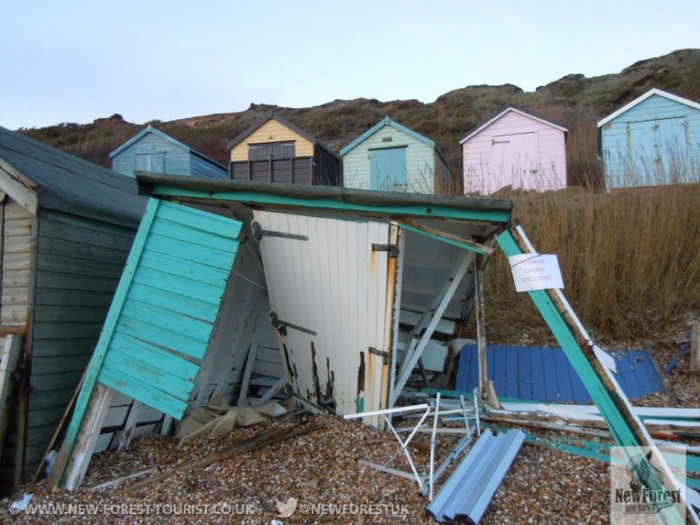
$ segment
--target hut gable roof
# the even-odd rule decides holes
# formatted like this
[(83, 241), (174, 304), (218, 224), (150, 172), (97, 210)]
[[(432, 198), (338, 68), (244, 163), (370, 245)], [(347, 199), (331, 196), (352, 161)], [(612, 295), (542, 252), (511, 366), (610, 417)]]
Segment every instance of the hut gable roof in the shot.
[(700, 104), (695, 102), (678, 96), (661, 90), (656, 88), (654, 88), (635, 99), (611, 114), (599, 121), (597, 125), (599, 128), (653, 96), (660, 96), (681, 104), (685, 105), (697, 110), (700, 110)]
[(334, 158), (339, 161), (337, 155), (331, 151), (329, 147), (316, 138), (272, 111), (269, 111), (254, 122), (249, 127), (227, 143), (227, 151), (232, 149), (268, 121), (273, 119), (307, 140), (313, 144), (323, 149)]
[(363, 133), (340, 151), (341, 156), (345, 155), (364, 141), (377, 132), (387, 126), (389, 126), (433, 148), (437, 148), (434, 141), (394, 121), (389, 117), (387, 116), (371, 128)]
[(566, 127), (525, 110), (511, 106), (509, 106), (484, 122), (472, 130), (466, 133), (460, 138), (459, 143), (463, 144), (474, 136), (478, 134), (509, 113), (514, 113), (541, 123), (566, 133), (568, 131)]
[(149, 124), (142, 130), (110, 153), (110, 158), (113, 158), (136, 143), (148, 134), (153, 134), (176, 147), (190, 154), (201, 158), (219, 167), (223, 170), (226, 170), (226, 167), (209, 157), (198, 151), (193, 149), (181, 142), (153, 127)]
[(0, 127), (0, 158), (12, 168), (12, 174), (6, 170), (0, 170), (0, 175), (17, 179), (18, 174), (30, 181), (38, 198), (38, 206), (95, 219), (134, 227), (138, 225), (145, 207), (145, 199), (138, 195), (136, 180), (64, 152), (20, 134)]

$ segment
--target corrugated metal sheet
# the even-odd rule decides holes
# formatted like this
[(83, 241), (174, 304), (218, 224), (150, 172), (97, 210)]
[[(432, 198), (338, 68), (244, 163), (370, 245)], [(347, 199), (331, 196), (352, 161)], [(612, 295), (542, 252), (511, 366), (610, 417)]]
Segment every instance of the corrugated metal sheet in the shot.
[(462, 517), (467, 518), (472, 523), (478, 523), (484, 514), (499, 485), (504, 478), (525, 439), (525, 435), (521, 430), (512, 429), (495, 437), (488, 428), (476, 442), (462, 462), (457, 466), (438, 494), (428, 506), (427, 510), (439, 523), (449, 522)]
[(387, 244), (389, 237), (389, 225), (385, 223), (349, 221), (260, 211), (255, 211), (255, 217), (265, 231), (305, 236), (308, 240), (262, 235), (261, 250), (272, 310), (280, 320), (290, 324), (278, 337), (289, 365), (290, 378), (296, 393), (318, 404), (331, 397), (335, 399), (337, 413), (345, 414), (386, 408), (386, 381), (382, 382), (382, 373), (388, 373), (388, 363), (384, 363), (382, 357), (370, 352), (370, 347), (383, 352), (387, 334), (386, 316), (387, 302), (387, 278), (388, 256), (386, 251), (372, 251), (372, 243)]
[[(153, 199), (148, 205), (154, 216), (125, 297), (112, 307), (119, 309), (115, 328), (111, 336), (97, 381), (176, 418), (182, 418), (200, 364), (205, 352), (237, 249), (241, 223), (195, 209)], [(139, 238), (145, 234), (139, 230)]]
[[(498, 395), (504, 397), (545, 402), (561, 402), (590, 403), (591, 399), (581, 380), (564, 353), (560, 348), (489, 345), (487, 349), (487, 364), (488, 376), (493, 382)], [(648, 352), (641, 350), (626, 350), (612, 354), (617, 364), (617, 379), (628, 398), (633, 399), (655, 392), (663, 392), (664, 388)], [(456, 389), (471, 392), (478, 384), (478, 353), (476, 345), (467, 345), (461, 350)]]

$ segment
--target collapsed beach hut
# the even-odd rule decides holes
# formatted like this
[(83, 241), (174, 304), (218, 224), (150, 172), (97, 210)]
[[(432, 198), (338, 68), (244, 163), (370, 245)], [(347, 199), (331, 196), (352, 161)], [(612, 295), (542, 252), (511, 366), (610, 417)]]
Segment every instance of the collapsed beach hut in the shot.
[[(146, 406), (176, 420), (217, 393), (238, 403), (267, 401), (283, 390), (305, 406), (362, 419), (366, 425), (382, 426), (377, 412), (393, 408), (414, 369), (432, 343), (439, 343), (438, 328), (455, 333), (474, 300), (479, 354), (486, 354), (483, 318), (483, 267), (496, 242), (507, 257), (539, 258), (520, 227), (510, 230), (510, 201), (387, 193), (322, 187), (311, 188), (232, 181), (203, 181), (144, 174), (139, 180), (151, 197), (77, 400), (53, 470), (51, 485), (73, 488), (81, 482), (100, 436), (116, 429), (104, 427), (115, 395), (129, 397), (133, 406)], [(683, 490), (617, 381), (614, 360), (593, 342), (559, 288), (535, 288), (527, 291), (592, 398), (617, 444), (636, 454), (641, 445), (653, 452), (646, 456), (664, 490)], [(282, 365), (279, 378), (264, 391), (249, 395), (259, 349), (275, 345)], [(490, 401), (485, 382), (486, 360), (481, 360), (478, 396)], [(681, 493), (679, 502), (698, 521), (690, 500), (698, 496), (690, 491)], [(135, 418), (129, 416), (121, 437), (128, 436)]]
[[(80, 393), (54, 475), (69, 488), (79, 485), (92, 452), (119, 442), (134, 429), (107, 425), (114, 396), (132, 398), (133, 404), (163, 413), (163, 427), (219, 394), (234, 404), (264, 402), (286, 391), (305, 405), (339, 414), (368, 412), (393, 406), (416, 365), (431, 352), (449, 361), (448, 341), (457, 335), (472, 305), (482, 303), (481, 272), (497, 238), (510, 222), (511, 201), (377, 192), (334, 187), (313, 187), (232, 181), (207, 181), (141, 174), (138, 179), (151, 198)], [(381, 426), (380, 418), (366, 417), (364, 423)]]

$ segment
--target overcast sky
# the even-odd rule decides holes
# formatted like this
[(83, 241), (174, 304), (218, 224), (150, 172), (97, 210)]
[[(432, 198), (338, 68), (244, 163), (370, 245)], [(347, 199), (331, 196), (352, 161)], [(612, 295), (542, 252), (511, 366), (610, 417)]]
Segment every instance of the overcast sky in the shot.
[(505, 0), (489, 2), (462, 0), (196, 0), (0, 0), (0, 127), (39, 127), (66, 122), (85, 123), (117, 113), (135, 123), (245, 110), (253, 102), (289, 107), (310, 107), (337, 99), (372, 98), (381, 100), (414, 99), (430, 103), (443, 93), (470, 85), (512, 83), (529, 92), (570, 73), (582, 73), (588, 77), (617, 72), (639, 60), (660, 56), (681, 48), (700, 48), (700, 0)]

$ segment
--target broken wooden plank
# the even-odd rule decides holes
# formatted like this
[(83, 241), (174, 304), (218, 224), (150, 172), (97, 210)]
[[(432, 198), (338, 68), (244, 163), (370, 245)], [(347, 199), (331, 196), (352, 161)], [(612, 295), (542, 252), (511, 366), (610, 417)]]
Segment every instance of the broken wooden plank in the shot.
[[(81, 430), (77, 438), (73, 452), (70, 457), (65, 458), (65, 489), (71, 490), (79, 486), (85, 474), (100, 434), (100, 430), (107, 415), (114, 390), (98, 383), (93, 393), (87, 416), (82, 423)], [(52, 482), (56, 479), (53, 475), (61, 475), (60, 469), (56, 468), (62, 449), (57, 457), (52, 474)]]
[(279, 378), (275, 384), (271, 387), (268, 390), (262, 397), (251, 404), (259, 405), (263, 405), (269, 401), (281, 390), (287, 385), (286, 377), (282, 376), (284, 377)]
[(477, 253), (489, 255), (493, 253), (493, 248), (468, 239), (463, 238), (425, 225), (422, 225), (406, 218), (399, 220), (392, 221), (392, 223), (402, 228), (440, 240)]
[(96, 491), (101, 489), (110, 487), (131, 479), (142, 476), (149, 473), (153, 471), (153, 469), (147, 469), (142, 471), (135, 473), (123, 476), (88, 488), (87, 490)]
[(210, 465), (240, 454), (246, 453), (267, 446), (279, 443), (286, 440), (324, 428), (321, 423), (311, 423), (303, 427), (297, 427), (285, 432), (278, 429), (270, 429), (255, 435), (225, 449), (219, 451), (199, 460), (182, 465), (150, 477), (121, 490), (115, 492), (111, 495), (115, 496), (130, 492), (172, 477), (176, 473), (185, 472)]
[(488, 399), (490, 398), (490, 392), (487, 392), (488, 375), (487, 364), (487, 354), (485, 328), (485, 313), (483, 267), (485, 263), (485, 259), (482, 255), (478, 255), (475, 260), (475, 267), (474, 290), (476, 313), (476, 324), (478, 355), (478, 368), (479, 374), (478, 389), (479, 395)]
[(239, 396), (237, 406), (243, 406), (249, 403), (247, 398), (248, 396), (248, 390), (259, 345), (256, 343), (252, 343), (249, 349), (247, 357), (246, 364), (241, 386), (239, 392)]
[(117, 450), (122, 450), (128, 448), (133, 438), (133, 434), (144, 404), (134, 399), (125, 422), (123, 432), (119, 442)]
[(694, 321), (692, 324), (691, 334), (690, 349), (691, 349), (690, 358), (689, 368), (691, 372), (700, 371), (700, 321)]

